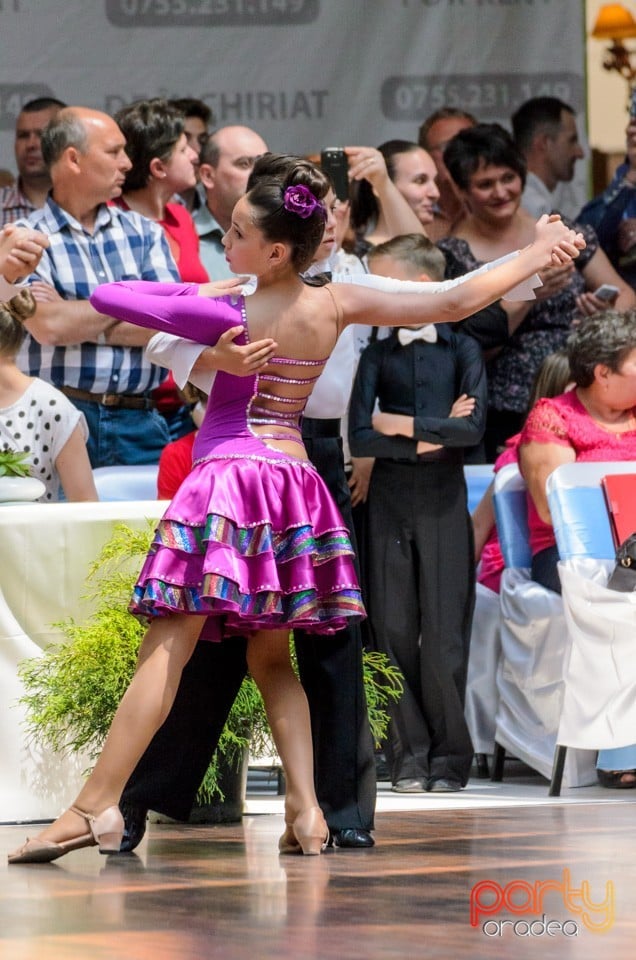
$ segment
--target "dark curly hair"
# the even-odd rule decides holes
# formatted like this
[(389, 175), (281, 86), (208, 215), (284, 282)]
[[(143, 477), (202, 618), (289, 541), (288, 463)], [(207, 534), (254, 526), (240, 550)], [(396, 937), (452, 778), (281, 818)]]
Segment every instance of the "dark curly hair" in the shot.
[(256, 211), (255, 223), (269, 242), (281, 241), (292, 245), (291, 261), (298, 272), (303, 272), (310, 265), (323, 237), (325, 225), (325, 209), (323, 203), (306, 219), (286, 209), (282, 201), (286, 187), (302, 185), (307, 187), (318, 201), (323, 201), (330, 188), (329, 181), (322, 171), (311, 161), (292, 155), (266, 153), (257, 159), (248, 179), (246, 198)]
[(158, 98), (135, 102), (121, 109), (114, 118), (126, 138), (126, 151), (132, 164), (131, 169), (127, 172), (123, 188), (124, 193), (141, 189), (147, 185), (150, 177), (150, 164), (155, 157), (164, 161), (168, 160), (178, 140), (185, 131), (185, 115), (167, 100)]
[(455, 135), (448, 144), (443, 153), (444, 162), (452, 178), (461, 189), (467, 190), (472, 176), (482, 164), (489, 166), (508, 167), (517, 173), (524, 186), (527, 172), (525, 159), (518, 149), (510, 133), (498, 123), (480, 123), (475, 126), (462, 130)]
[(577, 386), (583, 388), (590, 386), (594, 380), (594, 370), (599, 363), (615, 373), (619, 372), (621, 367), (629, 353), (636, 348), (636, 310), (618, 311), (613, 308), (594, 314), (583, 320), (580, 324), (569, 336), (566, 346), (571, 372), (571, 376)]

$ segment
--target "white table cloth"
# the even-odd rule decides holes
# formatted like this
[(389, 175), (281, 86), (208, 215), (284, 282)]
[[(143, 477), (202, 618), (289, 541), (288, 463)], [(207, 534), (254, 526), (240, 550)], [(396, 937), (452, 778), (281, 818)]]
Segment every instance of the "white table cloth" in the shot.
[(29, 746), (23, 726), (24, 708), (16, 703), (24, 691), (17, 675), (18, 663), (25, 658), (39, 656), (47, 644), (61, 640), (60, 630), (52, 625), (71, 616), (80, 621), (91, 613), (92, 603), (87, 597), (86, 577), (89, 566), (111, 535), (116, 522), (123, 521), (138, 529), (161, 515), (167, 503), (158, 501), (70, 503), (0, 505), (0, 743), (0, 823), (53, 818), (72, 800), (80, 785), (82, 772), (86, 765), (84, 758), (64, 759)]

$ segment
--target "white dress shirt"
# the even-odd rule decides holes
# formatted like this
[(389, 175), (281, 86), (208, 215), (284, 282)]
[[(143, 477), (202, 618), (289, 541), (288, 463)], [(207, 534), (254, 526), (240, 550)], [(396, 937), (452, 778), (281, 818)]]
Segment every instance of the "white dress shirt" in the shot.
[(537, 175), (529, 171), (527, 174), (526, 181), (521, 200), (521, 205), (525, 209), (536, 219), (540, 218), (543, 214), (549, 214), (558, 209), (554, 195)]

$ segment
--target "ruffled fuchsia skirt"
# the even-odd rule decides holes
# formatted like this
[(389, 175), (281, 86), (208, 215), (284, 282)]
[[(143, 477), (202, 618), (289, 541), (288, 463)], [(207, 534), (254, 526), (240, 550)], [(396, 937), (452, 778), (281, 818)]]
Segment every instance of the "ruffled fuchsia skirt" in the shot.
[(310, 463), (284, 459), (274, 462), (264, 458), (238, 456), (206, 460), (196, 465), (177, 493), (156, 530), (155, 537), (135, 587), (129, 611), (146, 619), (176, 613), (221, 617), (220, 635), (244, 634), (261, 629), (299, 628), (316, 633), (332, 633), (344, 627), (349, 619), (365, 616), (348, 531), (322, 479)]

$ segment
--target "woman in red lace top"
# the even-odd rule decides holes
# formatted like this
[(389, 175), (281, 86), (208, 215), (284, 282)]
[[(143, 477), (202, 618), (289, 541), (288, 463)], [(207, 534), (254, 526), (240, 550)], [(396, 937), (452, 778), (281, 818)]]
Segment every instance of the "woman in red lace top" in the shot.
[(532, 578), (543, 585), (560, 593), (560, 584), (556, 566), (558, 557), (545, 490), (546, 477), (560, 464), (575, 461), (636, 460), (636, 310), (621, 312), (610, 310), (588, 317), (568, 339), (567, 349), (574, 389), (555, 398), (540, 400), (531, 412), (522, 431), (519, 448), (520, 468), (529, 489), (529, 521), (532, 556)]
[[(493, 500), (494, 484), (493, 480), (472, 514), (475, 544), (475, 560), (479, 564), (477, 578), (478, 582), (494, 592), (499, 592), (501, 576), (505, 565), (497, 531)], [(560, 350), (549, 355), (544, 360), (536, 377), (532, 388), (528, 410), (532, 410), (538, 400), (545, 397), (555, 397), (572, 388), (570, 376), (569, 362), (565, 350)], [(511, 463), (518, 464), (518, 448), (522, 433), (518, 433), (508, 439), (504, 449), (497, 458), (494, 465), (495, 473)]]

